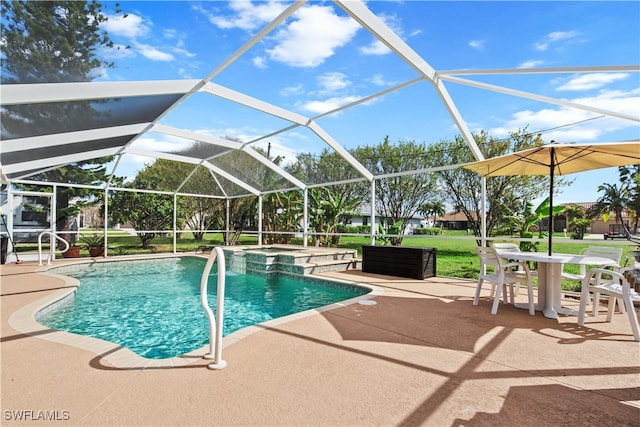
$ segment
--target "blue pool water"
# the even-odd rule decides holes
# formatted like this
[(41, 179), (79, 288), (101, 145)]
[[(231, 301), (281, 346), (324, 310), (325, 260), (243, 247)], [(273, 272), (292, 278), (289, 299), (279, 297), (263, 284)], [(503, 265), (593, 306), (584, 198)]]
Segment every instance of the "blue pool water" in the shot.
[[(163, 359), (183, 354), (207, 345), (209, 338), (208, 322), (200, 303), (200, 281), (206, 260), (195, 257), (182, 257), (142, 261), (126, 261), (85, 264), (52, 270), (52, 272), (78, 278), (81, 284), (72, 299), (53, 310), (45, 311), (38, 318), (39, 322), (51, 328), (94, 337), (119, 344), (146, 358)], [(298, 312), (319, 307), (368, 293), (370, 289), (336, 283), (307, 280), (295, 280), (285, 276), (269, 277), (228, 273), (226, 281), (223, 335), (227, 335), (242, 328)], [(215, 314), (217, 273), (215, 265), (209, 280), (209, 303)]]

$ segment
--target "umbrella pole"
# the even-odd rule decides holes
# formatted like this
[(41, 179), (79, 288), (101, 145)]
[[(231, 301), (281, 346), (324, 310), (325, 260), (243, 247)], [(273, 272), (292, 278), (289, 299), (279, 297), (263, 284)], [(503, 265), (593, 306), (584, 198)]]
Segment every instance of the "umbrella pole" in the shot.
[(554, 178), (554, 171), (555, 167), (554, 160), (554, 148), (552, 147), (550, 151), (550, 157), (551, 155), (550, 164), (550, 185), (549, 208), (549, 222), (548, 220), (549, 227), (548, 234), (549, 232), (548, 241), (548, 255), (551, 256), (552, 254), (552, 244), (553, 222), (553, 200)]

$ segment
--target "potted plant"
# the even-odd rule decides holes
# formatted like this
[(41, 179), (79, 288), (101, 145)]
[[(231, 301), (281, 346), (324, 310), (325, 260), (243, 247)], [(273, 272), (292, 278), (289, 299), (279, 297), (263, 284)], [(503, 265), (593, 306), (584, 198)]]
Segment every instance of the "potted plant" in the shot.
[(80, 256), (80, 252), (81, 246), (78, 246), (74, 244), (70, 244), (68, 250), (62, 253), (63, 258), (76, 258)]
[(85, 244), (85, 246), (88, 250), (91, 257), (98, 257), (104, 255), (104, 237), (95, 233), (91, 235), (83, 235), (80, 240)]

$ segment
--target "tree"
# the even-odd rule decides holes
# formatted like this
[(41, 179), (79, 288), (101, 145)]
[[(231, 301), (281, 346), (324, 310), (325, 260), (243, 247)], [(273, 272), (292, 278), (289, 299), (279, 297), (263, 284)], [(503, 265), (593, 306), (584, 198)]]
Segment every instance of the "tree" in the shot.
[(287, 168), (290, 173), (305, 182), (312, 184), (325, 184), (330, 185), (330, 193), (332, 198), (340, 203), (352, 206), (340, 215), (339, 222), (346, 224), (350, 222), (353, 217), (347, 213), (353, 214), (362, 205), (361, 200), (368, 200), (369, 190), (369, 185), (368, 181), (334, 184), (335, 182), (356, 180), (363, 177), (337, 153), (325, 148), (318, 157), (309, 153), (298, 155), (295, 163)]
[[(205, 167), (197, 166), (181, 162), (162, 159), (157, 159), (136, 176), (153, 182), (158, 186), (154, 189), (169, 191), (178, 191), (191, 194), (187, 197), (178, 197), (177, 201), (179, 214), (177, 218), (177, 227), (180, 231), (187, 225), (191, 231), (196, 241), (202, 241), (207, 229), (217, 225), (221, 225), (225, 214), (225, 205), (223, 200), (203, 196), (209, 194), (216, 184), (209, 171)], [(196, 154), (203, 143), (195, 142), (189, 149), (191, 153)], [(203, 197), (197, 197), (197, 195), (202, 193)]]
[(431, 201), (433, 202), (428, 202), (424, 204), (418, 208), (418, 212), (426, 217), (433, 215), (433, 226), (435, 226), (436, 217), (445, 215), (446, 212), (444, 203), (437, 201)]
[(579, 205), (569, 205), (565, 207), (564, 213), (566, 217), (568, 227), (572, 234), (572, 238), (578, 239), (582, 239), (586, 230), (586, 226), (588, 226), (589, 222), (588, 220), (584, 218), (586, 213), (584, 208)]
[[(114, 67), (114, 63), (101, 60), (97, 56), (98, 48), (117, 49), (100, 25), (109, 19), (103, 14), (102, 5), (96, 1), (3, 1), (1, 5), (3, 24), (1, 28), (2, 52), (0, 59), (2, 84), (33, 83), (81, 82), (94, 80), (97, 69)], [(1, 110), (2, 139), (9, 139), (46, 134), (53, 128), (61, 132), (75, 130), (79, 124), (95, 119), (99, 112), (88, 102), (62, 102), (53, 104), (34, 104), (10, 106)], [(104, 164), (111, 158), (101, 158), (65, 166), (30, 178), (37, 181), (76, 184), (95, 184), (105, 182), (107, 178)], [(58, 186), (56, 214), (57, 230), (69, 230), (69, 217), (76, 213), (78, 209), (68, 203), (75, 198), (87, 198), (94, 194), (92, 190)], [(114, 13), (121, 14), (120, 7), (116, 3)], [(39, 187), (21, 186), (25, 189), (34, 189)]]
[(636, 233), (639, 228), (640, 214), (640, 165), (619, 167), (620, 177), (620, 182), (627, 185), (629, 190), (629, 197), (626, 208), (633, 221), (632, 229), (634, 234)]
[[(532, 202), (527, 202), (525, 203), (520, 226), (520, 238), (532, 239), (533, 235), (534, 227), (537, 229), (539, 238), (543, 238), (549, 234), (543, 232), (540, 225), (543, 219), (549, 218), (550, 197), (546, 197), (534, 210)], [(534, 252), (538, 250), (539, 242), (523, 241), (519, 244), (522, 251), (527, 251)], [(554, 206), (552, 214), (554, 216), (565, 211), (565, 206)]]
[[(288, 191), (286, 192), (277, 192), (266, 194), (262, 199), (262, 221), (263, 230), (267, 232), (262, 236), (263, 242), (269, 244), (276, 243), (285, 244), (290, 242), (292, 235), (287, 233), (277, 235), (276, 231), (282, 231), (289, 232), (296, 231), (299, 227), (299, 220), (302, 216), (301, 199), (299, 191)], [(277, 188), (282, 177), (271, 169), (267, 169), (262, 182), (262, 188), (267, 189)], [(279, 166), (285, 158), (281, 156), (271, 157), (271, 144), (269, 143), (267, 151), (257, 148), (257, 151), (278, 166)]]
[[(523, 175), (521, 176), (500, 176), (487, 178), (486, 185), (487, 209), (487, 235), (491, 236), (498, 230), (506, 219), (523, 212), (526, 201), (533, 200), (545, 195), (548, 191), (548, 177)], [(441, 196), (465, 215), (476, 237), (481, 237), (481, 177), (474, 172), (461, 168), (441, 171), (437, 173), (443, 189)], [(511, 133), (510, 138), (501, 140), (491, 137), (484, 131), (474, 135), (475, 140), (486, 159), (512, 152), (543, 145), (541, 135), (528, 133), (527, 128)], [(457, 136), (454, 141), (442, 141), (428, 147), (432, 158), (439, 160), (431, 166), (462, 164), (475, 161), (469, 148), (461, 136)], [(556, 190), (571, 183), (564, 178), (556, 178), (554, 186)]]
[[(174, 209), (173, 196), (154, 192), (124, 191), (112, 191), (109, 201), (109, 216), (114, 223), (130, 223), (138, 232), (138, 236), (141, 240), (142, 248), (146, 249), (159, 230), (173, 229), (173, 213)], [(145, 177), (143, 172), (124, 188), (157, 190), (159, 183), (156, 176)]]
[(360, 199), (353, 197), (349, 198), (345, 198), (344, 194), (334, 193), (330, 187), (323, 187), (319, 188), (313, 188), (309, 190), (310, 206), (310, 224), (316, 233), (325, 233), (325, 235), (315, 237), (316, 243), (328, 246), (338, 246), (340, 236), (335, 234), (340, 223), (344, 223), (344, 217), (351, 217), (356, 214), (355, 210), (360, 203)]
[(619, 186), (616, 184), (605, 183), (598, 186), (598, 192), (603, 192), (604, 194), (600, 197), (598, 199), (592, 209), (593, 214), (598, 215), (602, 215), (604, 222), (608, 222), (612, 213), (615, 215), (615, 223), (623, 224), (623, 212), (629, 199), (629, 190), (627, 184), (624, 183)]
[[(382, 175), (383, 177), (376, 180), (376, 210), (386, 221), (388, 226), (402, 220), (406, 224), (417, 212), (420, 207), (432, 199), (439, 193), (436, 175), (424, 173), (391, 176), (387, 175), (408, 171), (422, 169), (428, 166), (431, 155), (424, 144), (420, 144), (414, 141), (400, 141), (392, 146), (387, 135), (382, 142), (375, 146), (359, 147), (352, 151), (353, 156), (375, 175)], [(397, 245), (401, 244), (402, 238), (394, 238), (391, 243)]]

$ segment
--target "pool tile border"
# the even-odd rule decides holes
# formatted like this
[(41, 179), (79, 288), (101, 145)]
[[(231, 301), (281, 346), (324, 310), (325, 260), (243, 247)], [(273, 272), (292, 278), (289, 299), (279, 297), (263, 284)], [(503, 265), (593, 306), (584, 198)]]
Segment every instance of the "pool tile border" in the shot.
[[(77, 279), (47, 271), (62, 265), (51, 265), (37, 269), (34, 273), (47, 277), (62, 280), (64, 284), (62, 288), (46, 296), (24, 306), (12, 313), (8, 320), (10, 326), (18, 332), (49, 341), (82, 349), (94, 353), (110, 366), (119, 369), (156, 369), (185, 366), (203, 360), (209, 349), (209, 344), (180, 356), (166, 359), (149, 359), (138, 355), (130, 350), (119, 345), (100, 339), (52, 329), (37, 322), (36, 317), (43, 310), (61, 303), (74, 294), (80, 283)], [(380, 296), (384, 292), (383, 288), (366, 283), (345, 281), (337, 279), (318, 276), (302, 276), (317, 281), (324, 281), (368, 288), (372, 290), (367, 294), (336, 303), (301, 312), (247, 327), (223, 337), (222, 344), (223, 349), (228, 347), (255, 333), (323, 312), (343, 307)], [(92, 261), (101, 262), (119, 261), (114, 256), (103, 260)], [(63, 265), (68, 266), (86, 263), (82, 261)], [(171, 254), (171, 257), (186, 256), (178, 254)], [(153, 259), (158, 258), (139, 258), (134, 259)]]

